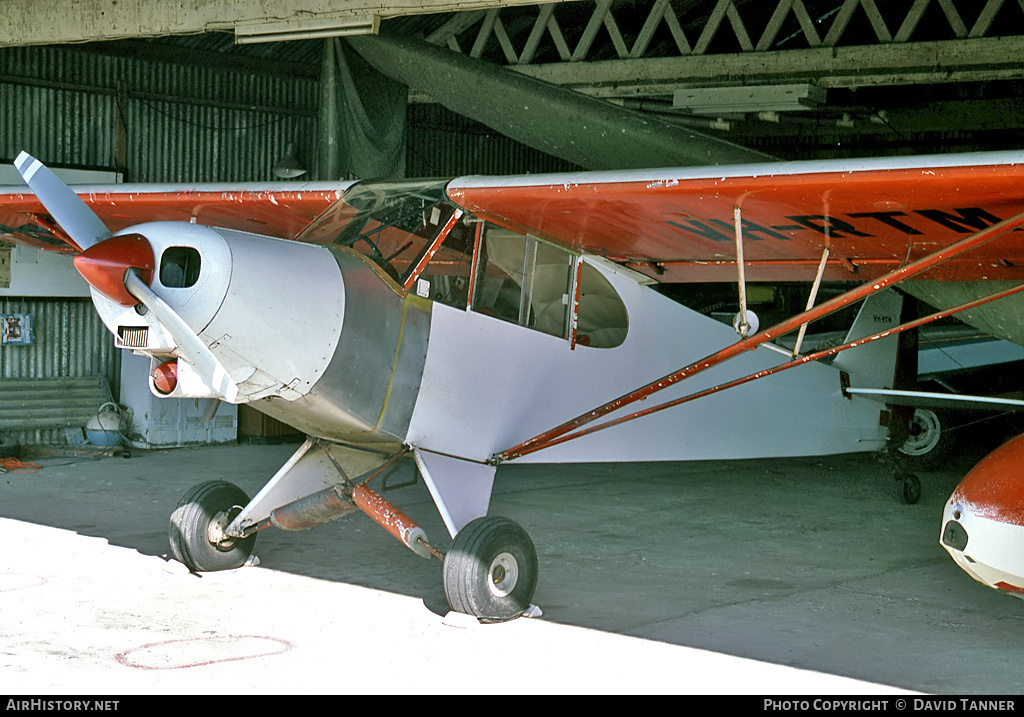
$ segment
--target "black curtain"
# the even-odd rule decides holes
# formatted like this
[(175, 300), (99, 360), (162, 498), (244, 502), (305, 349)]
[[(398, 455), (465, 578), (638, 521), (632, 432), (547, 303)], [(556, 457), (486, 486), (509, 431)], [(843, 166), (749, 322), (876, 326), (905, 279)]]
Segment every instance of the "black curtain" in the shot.
[(356, 179), (389, 179), (405, 177), (405, 139), (407, 87), (376, 71), (338, 38), (327, 38), (324, 45), (319, 136), (318, 169), (319, 178), (326, 181)]

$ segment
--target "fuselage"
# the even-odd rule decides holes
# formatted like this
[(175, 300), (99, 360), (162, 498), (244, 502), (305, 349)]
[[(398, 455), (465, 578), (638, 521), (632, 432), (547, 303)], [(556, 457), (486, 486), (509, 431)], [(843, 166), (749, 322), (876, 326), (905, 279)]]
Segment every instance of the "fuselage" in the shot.
[[(129, 228), (152, 244), (155, 265), (150, 285), (214, 354), (231, 392), (193, 370), (155, 317), (93, 292), (100, 313), (121, 346), (152, 357), (152, 392), (169, 397), (212, 397), (250, 405), (314, 437), (353, 444), (402, 443), (478, 462), (735, 341), (733, 329), (663, 297), (640, 275), (594, 257), (576, 255), (533, 238), (476, 220), (445, 202), (433, 183), (405, 195), (349, 195), (294, 242), (190, 223), (158, 222)], [(886, 440), (876, 404), (843, 397), (839, 371), (882, 365), (890, 378), (895, 347), (879, 341), (874, 359), (850, 366), (814, 363), (598, 434), (537, 452), (525, 460), (545, 462), (704, 459), (826, 454), (875, 450)], [(665, 392), (665, 400), (778, 365), (785, 358), (763, 346)], [(899, 303), (884, 309), (895, 322)]]

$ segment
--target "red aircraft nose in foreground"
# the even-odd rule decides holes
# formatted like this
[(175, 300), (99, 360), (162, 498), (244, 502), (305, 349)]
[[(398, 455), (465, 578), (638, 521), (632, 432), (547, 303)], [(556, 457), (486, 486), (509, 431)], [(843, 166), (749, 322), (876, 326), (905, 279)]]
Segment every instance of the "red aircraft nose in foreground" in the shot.
[(1024, 598), (1024, 517), (1024, 434), (1011, 440), (979, 462), (957, 487), (945, 505), (940, 542), (961, 568), (979, 582)]

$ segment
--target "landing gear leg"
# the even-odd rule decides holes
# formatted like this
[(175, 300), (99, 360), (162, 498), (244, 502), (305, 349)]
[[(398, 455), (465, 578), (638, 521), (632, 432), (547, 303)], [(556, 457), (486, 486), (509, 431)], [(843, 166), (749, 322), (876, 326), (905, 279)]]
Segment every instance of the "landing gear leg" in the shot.
[(537, 583), (538, 561), (534, 545), (525, 530), (513, 521), (500, 517), (485, 517), (470, 521), (456, 536), (444, 561), (444, 587), (449, 604), (453, 610), (471, 615), (485, 621), (503, 621), (517, 617), (529, 609)]
[(249, 502), (249, 498), (241, 488), (225, 481), (211, 481), (194, 486), (181, 500), (171, 517), (169, 531), (169, 541), (173, 556), (194, 572), (204, 572), (233, 569), (243, 566), (252, 554), (257, 537), (255, 533), (245, 538), (227, 537), (224, 530)]

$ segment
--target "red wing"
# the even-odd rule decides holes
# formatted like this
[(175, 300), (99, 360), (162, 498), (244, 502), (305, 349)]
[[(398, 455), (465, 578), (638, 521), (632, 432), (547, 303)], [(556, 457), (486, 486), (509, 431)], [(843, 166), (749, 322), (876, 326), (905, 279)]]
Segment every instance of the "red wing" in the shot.
[[(479, 216), (575, 250), (606, 256), (665, 282), (736, 280), (734, 207), (741, 207), (746, 279), (754, 281), (807, 280), (813, 277), (825, 246), (831, 250), (826, 280), (865, 280), (884, 273), (1024, 210), (1024, 154), (992, 154), (770, 164), (735, 167), (651, 171), (644, 176), (635, 171), (523, 177), (503, 182), (502, 178), (470, 178), (453, 182), (448, 191), (453, 201)], [(950, 261), (929, 272), (925, 278), (956, 280), (1024, 280), (1024, 248), (1019, 233), (1012, 233), (983, 247), (966, 257)]]
[[(128, 185), (76, 190), (112, 233), (141, 222), (173, 220), (185, 221), (240, 230), (286, 239), (294, 238), (307, 225), (341, 196), (345, 187), (335, 184), (309, 184), (288, 186), (250, 186), (228, 185), (187, 188), (152, 185)], [(55, 224), (33, 193), (0, 193), (0, 238), (44, 249), (69, 252), (78, 250)]]

